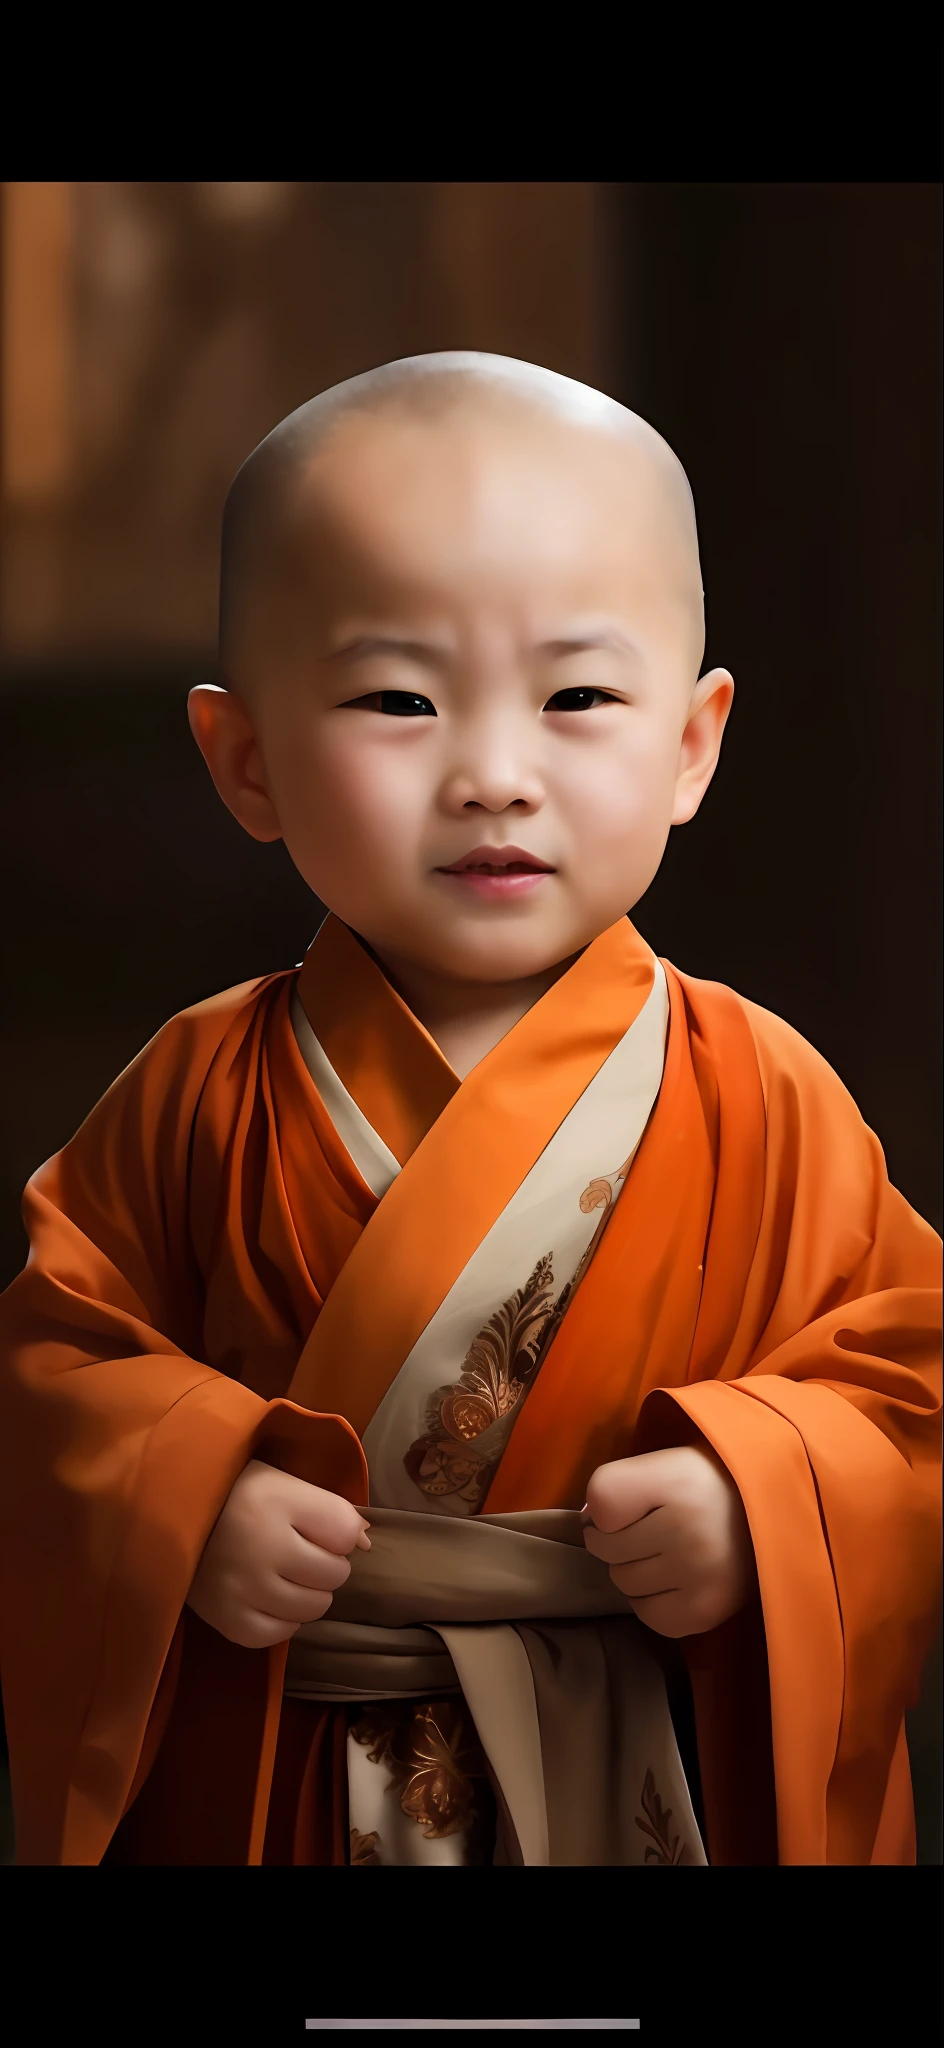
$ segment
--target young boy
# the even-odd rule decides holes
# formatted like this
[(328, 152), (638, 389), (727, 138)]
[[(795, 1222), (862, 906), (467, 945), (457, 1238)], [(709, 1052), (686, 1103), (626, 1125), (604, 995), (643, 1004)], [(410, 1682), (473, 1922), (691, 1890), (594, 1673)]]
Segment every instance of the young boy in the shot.
[[(219, 688), (193, 691), (190, 722), (222, 799), (255, 838), (279, 838), (329, 913), (302, 965), (197, 1005), (161, 1030), (26, 1193), (31, 1262), (3, 1300), (6, 1561), (0, 1646), (21, 1863), (906, 1863), (915, 1853), (903, 1715), (916, 1693), (936, 1592), (939, 1242), (888, 1183), (880, 1148), (832, 1071), (788, 1026), (720, 986), (695, 982), (657, 960), (625, 916), (654, 878), (670, 828), (694, 815), (715, 769), (734, 686), (723, 669), (700, 675), (705, 630), (693, 504), (677, 459), (641, 420), (585, 386), (500, 358), (448, 354), (397, 363), (328, 392), (284, 421), (240, 470), (225, 510)], [(686, 1748), (678, 1666), (694, 1700), (698, 1765)]]

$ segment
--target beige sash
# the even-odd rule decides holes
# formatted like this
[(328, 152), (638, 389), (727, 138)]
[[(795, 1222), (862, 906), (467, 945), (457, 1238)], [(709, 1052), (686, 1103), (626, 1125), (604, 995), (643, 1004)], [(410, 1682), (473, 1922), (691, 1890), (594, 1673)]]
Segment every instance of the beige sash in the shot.
[(579, 1514), (564, 1510), (543, 1510), (459, 1520), (372, 1506), (370, 1553), (355, 1552), (352, 1573), (323, 1621), (300, 1628), (289, 1647), (285, 1693), (308, 1700), (358, 1701), (462, 1691), (499, 1789), (509, 1827), (508, 1859), (531, 1865), (706, 1863), (676, 1743), (662, 1674), (646, 1635), (602, 1565), (585, 1550)]

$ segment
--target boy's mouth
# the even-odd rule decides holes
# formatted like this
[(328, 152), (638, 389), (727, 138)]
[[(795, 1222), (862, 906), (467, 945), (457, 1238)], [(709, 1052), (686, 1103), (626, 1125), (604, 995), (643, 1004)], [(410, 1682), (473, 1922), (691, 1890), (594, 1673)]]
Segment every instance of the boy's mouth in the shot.
[(500, 847), (480, 846), (453, 863), (437, 870), (478, 895), (494, 899), (517, 895), (535, 886), (545, 876), (556, 871), (550, 865), (523, 849), (514, 846)]
[(555, 872), (549, 864), (522, 849), (512, 846), (502, 848), (482, 846), (473, 850), (447, 867), (440, 868), (439, 872), (454, 874), (477, 872), (505, 874), (510, 870), (518, 872), (539, 873)]

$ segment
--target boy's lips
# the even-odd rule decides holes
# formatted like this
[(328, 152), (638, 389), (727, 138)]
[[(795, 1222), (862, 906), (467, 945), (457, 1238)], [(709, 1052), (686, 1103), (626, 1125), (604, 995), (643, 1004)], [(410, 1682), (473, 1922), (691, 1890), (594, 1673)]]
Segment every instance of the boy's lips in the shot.
[(551, 865), (525, 850), (513, 846), (499, 847), (481, 846), (466, 854), (450, 865), (441, 867), (440, 872), (454, 874), (467, 872), (472, 869), (489, 872), (506, 870), (511, 867), (537, 873), (553, 872)]
[(555, 872), (551, 865), (525, 850), (514, 846), (496, 847), (480, 846), (453, 863), (437, 870), (465, 890), (480, 897), (503, 900), (530, 891), (547, 875)]

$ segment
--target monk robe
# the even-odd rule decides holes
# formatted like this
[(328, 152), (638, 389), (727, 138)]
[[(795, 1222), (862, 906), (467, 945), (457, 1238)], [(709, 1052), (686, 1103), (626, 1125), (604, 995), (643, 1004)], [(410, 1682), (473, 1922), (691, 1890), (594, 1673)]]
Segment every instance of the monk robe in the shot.
[[(329, 917), (301, 967), (231, 991), (172, 1020), (116, 1082), (69, 1145), (34, 1176), (24, 1200), (32, 1254), (2, 1302), (2, 1674), (20, 1863), (372, 1861), (359, 1850), (350, 1706), (333, 1702), (310, 1630), (268, 1653), (236, 1647), (184, 1606), (201, 1552), (238, 1472), (256, 1455), (364, 1505), (399, 1532), (438, 1530), (450, 1556), (528, 1542), (561, 1559), (598, 1464), (671, 1443), (708, 1442), (739, 1487), (756, 1552), (759, 1598), (720, 1629), (686, 1640), (711, 1863), (907, 1863), (915, 1853), (903, 1713), (915, 1698), (933, 1617), (938, 1571), (940, 1242), (889, 1184), (880, 1147), (834, 1073), (793, 1030), (747, 1001), (660, 964), (626, 919), (603, 934), (461, 1084), (355, 936)], [(660, 1861), (684, 1860), (652, 1783), (643, 1817)], [(643, 1639), (659, 1642), (628, 1615), (593, 1625)], [(319, 1628), (341, 1627), (346, 1586)], [(306, 1687), (306, 1643), (322, 1676)]]

